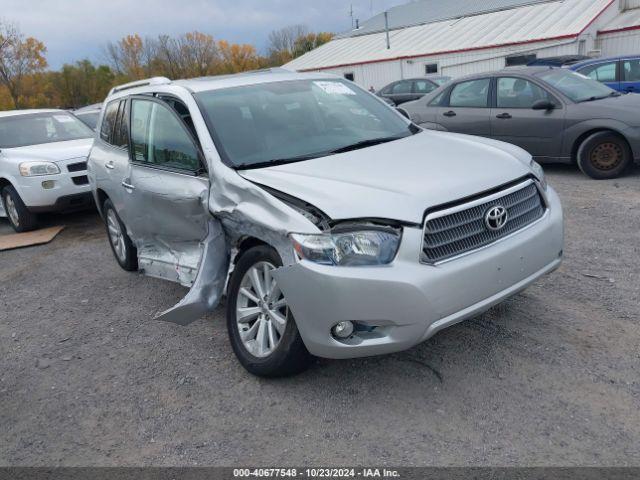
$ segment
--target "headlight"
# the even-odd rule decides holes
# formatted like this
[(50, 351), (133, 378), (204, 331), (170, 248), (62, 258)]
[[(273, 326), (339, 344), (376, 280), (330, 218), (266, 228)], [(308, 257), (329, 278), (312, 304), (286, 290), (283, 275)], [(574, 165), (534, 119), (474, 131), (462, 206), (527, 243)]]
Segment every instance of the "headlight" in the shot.
[(372, 230), (365, 230), (338, 232), (323, 234), (290, 234), (295, 250), (300, 258), (324, 265), (347, 266), (381, 265), (390, 263), (394, 258), (398, 249), (400, 238), (400, 233), (395, 231), (370, 229)]
[(47, 162), (24, 162), (19, 165), (19, 170), (21, 175), (26, 177), (33, 176), (40, 176), (58, 174), (60, 173), (60, 169), (55, 163)]
[(542, 166), (535, 161), (531, 159), (530, 167), (532, 171), (535, 176), (539, 181), (543, 189), (546, 190), (547, 188), (547, 184), (545, 175)]

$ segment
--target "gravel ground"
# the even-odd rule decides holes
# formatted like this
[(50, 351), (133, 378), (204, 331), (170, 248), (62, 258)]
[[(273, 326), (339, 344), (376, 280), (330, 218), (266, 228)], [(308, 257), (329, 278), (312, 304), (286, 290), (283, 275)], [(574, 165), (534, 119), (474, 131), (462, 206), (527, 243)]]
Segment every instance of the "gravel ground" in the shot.
[[(319, 360), (308, 372), (290, 379), (264, 380), (248, 375), (235, 359), (227, 338), (222, 307), (187, 328), (152, 320), (153, 314), (172, 305), (186, 292), (182, 287), (120, 270), (111, 254), (99, 217), (92, 213), (48, 217), (49, 224), (66, 223), (69, 227), (49, 245), (0, 253), (0, 426), (0, 465), (83, 466), (149, 465), (342, 465), (346, 464), (425, 465), (640, 465), (640, 208), (640, 171), (615, 181), (595, 182), (569, 167), (547, 167), (550, 182), (559, 191), (565, 207), (567, 235), (565, 265), (524, 292), (481, 316), (450, 328), (407, 352), (376, 358), (341, 361)], [(7, 223), (0, 219), (0, 233), (8, 233)]]

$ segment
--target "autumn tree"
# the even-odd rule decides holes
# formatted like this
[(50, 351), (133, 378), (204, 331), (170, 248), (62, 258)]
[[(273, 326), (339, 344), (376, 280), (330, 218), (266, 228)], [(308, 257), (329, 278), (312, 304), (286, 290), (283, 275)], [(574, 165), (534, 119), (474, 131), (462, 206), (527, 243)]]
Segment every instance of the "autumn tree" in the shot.
[(293, 52), (293, 58), (298, 57), (328, 42), (333, 38), (333, 34), (328, 32), (320, 32), (318, 33), (310, 33), (298, 37), (294, 43)]
[(132, 35), (128, 35), (117, 42), (109, 42), (106, 46), (106, 54), (107, 60), (113, 70), (118, 74), (133, 80), (144, 78), (149, 76), (149, 72), (156, 54), (156, 46), (153, 42), (144, 40), (137, 34)]
[(246, 44), (231, 44), (226, 41), (222, 40), (218, 42), (218, 47), (222, 59), (222, 63), (220, 73), (235, 73), (257, 69), (263, 67), (264, 63), (257, 54), (256, 50), (252, 45)]
[(45, 58), (46, 48), (43, 43), (32, 37), (26, 37), (13, 25), (5, 23), (0, 23), (0, 83), (6, 88), (15, 108), (21, 108), (24, 103), (24, 84), (27, 77), (43, 71), (48, 66)]

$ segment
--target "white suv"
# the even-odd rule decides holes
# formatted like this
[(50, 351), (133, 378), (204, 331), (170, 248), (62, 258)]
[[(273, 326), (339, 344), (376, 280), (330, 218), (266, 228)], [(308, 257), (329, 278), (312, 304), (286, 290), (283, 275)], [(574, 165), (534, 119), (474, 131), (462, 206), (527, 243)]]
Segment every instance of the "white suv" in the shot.
[(191, 287), (181, 302), (158, 318), (186, 325), (214, 308), (226, 292), (227, 326), (232, 346), (244, 368), (258, 375), (282, 375), (302, 370), (313, 356), (344, 358), (396, 352), (424, 341), (443, 328), (483, 312), (559, 266), (563, 248), (562, 208), (556, 192), (546, 184), (542, 170), (524, 150), (498, 141), (420, 129), (374, 95), (341, 78), (320, 73), (301, 74), (281, 70), (174, 82), (160, 77), (115, 88), (105, 102), (98, 136), (89, 159), (89, 175), (115, 257), (121, 266)]
[(86, 172), (87, 166), (86, 160), (93, 142), (93, 131), (71, 114), (62, 110), (23, 110), (0, 112), (0, 217), (8, 217), (11, 224), (18, 233), (37, 228), (37, 213), (70, 210), (87, 207), (92, 204), (91, 190)]

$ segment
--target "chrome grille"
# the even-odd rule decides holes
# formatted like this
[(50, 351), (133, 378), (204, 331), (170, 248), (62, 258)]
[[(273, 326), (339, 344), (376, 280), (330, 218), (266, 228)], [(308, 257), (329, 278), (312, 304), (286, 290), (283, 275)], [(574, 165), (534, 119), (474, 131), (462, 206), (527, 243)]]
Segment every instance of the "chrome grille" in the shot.
[[(421, 261), (425, 263), (436, 263), (468, 252), (490, 244), (519, 230), (533, 223), (544, 215), (545, 207), (537, 187), (531, 180), (520, 187), (514, 187), (504, 192), (488, 197), (487, 201), (474, 202), (467, 208), (461, 207), (433, 213), (428, 216), (425, 225)], [(508, 213), (506, 224), (500, 230), (492, 231), (485, 225), (485, 215), (490, 208), (500, 205), (505, 207)]]

